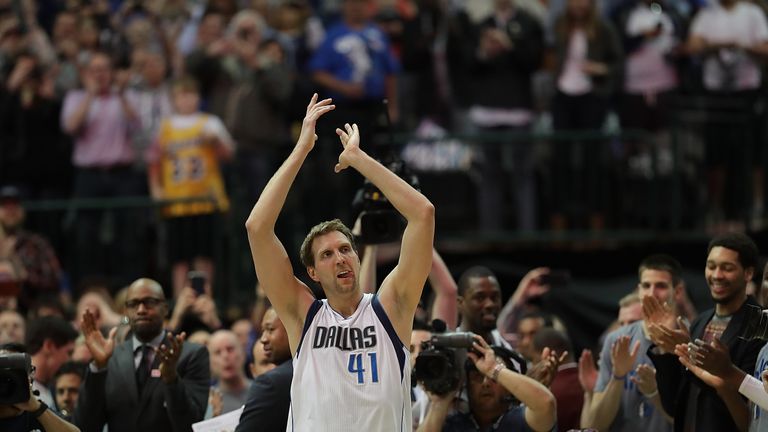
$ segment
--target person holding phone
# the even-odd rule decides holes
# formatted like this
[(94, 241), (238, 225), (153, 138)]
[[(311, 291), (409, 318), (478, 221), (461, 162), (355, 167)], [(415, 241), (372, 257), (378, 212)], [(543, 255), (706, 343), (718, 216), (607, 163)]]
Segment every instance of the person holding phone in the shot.
[(268, 183), (247, 220), (246, 225), (257, 277), (286, 328), (294, 364), (289, 431), (412, 430), (409, 348), (413, 317), (431, 268), (434, 230), (434, 206), (426, 197), (362, 150), (358, 126), (347, 124), (336, 130), (343, 148), (334, 170), (337, 174), (351, 167), (373, 183), (406, 219), (399, 262), (387, 277), (376, 295), (363, 293), (360, 282), (360, 261), (351, 231), (338, 219), (320, 223), (311, 229), (300, 249), (301, 258), (309, 277), (321, 287), (327, 299), (317, 300), (307, 285), (296, 278), (286, 249), (274, 233), (275, 225), (293, 183), (316, 141), (315, 126), (319, 118), (335, 108), (330, 99), (319, 101), (316, 93), (308, 104), (300, 136), (292, 152)]

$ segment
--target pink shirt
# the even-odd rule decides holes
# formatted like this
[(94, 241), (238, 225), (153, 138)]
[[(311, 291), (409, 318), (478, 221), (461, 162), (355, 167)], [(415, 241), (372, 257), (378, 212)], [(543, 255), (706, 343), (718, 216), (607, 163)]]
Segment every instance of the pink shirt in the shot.
[[(73, 162), (74, 166), (81, 168), (90, 168), (94, 167), (103, 168), (119, 165), (126, 165), (134, 163), (134, 150), (129, 135), (131, 130), (138, 132), (138, 125), (130, 122), (123, 108), (119, 97), (115, 91), (107, 95), (95, 97), (91, 103), (86, 119), (80, 129), (73, 134), (74, 141)], [(62, 125), (78, 108), (86, 96), (86, 92), (82, 90), (73, 90), (68, 92), (65, 98), (61, 116)], [(128, 102), (135, 106), (133, 93), (126, 90), (126, 98)]]
[(582, 70), (587, 58), (588, 43), (586, 33), (582, 30), (574, 30), (570, 36), (568, 49), (563, 70), (558, 80), (558, 89), (562, 92), (568, 95), (575, 96), (586, 94), (592, 90), (592, 85), (590, 77)]

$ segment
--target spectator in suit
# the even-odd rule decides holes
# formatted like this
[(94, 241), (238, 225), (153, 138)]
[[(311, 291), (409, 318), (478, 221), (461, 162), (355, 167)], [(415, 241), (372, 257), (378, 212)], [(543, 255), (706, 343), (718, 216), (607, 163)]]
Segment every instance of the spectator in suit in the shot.
[(290, 402), (290, 388), (293, 375), (293, 368), (287, 333), (283, 324), (274, 308), (270, 308), (266, 313), (262, 322), (262, 336), (259, 342), (263, 345), (267, 359), (279, 366), (257, 377), (252, 385), (236, 432), (241, 432), (253, 430), (282, 432), (286, 430), (287, 421)]
[(88, 310), (83, 315), (81, 327), (93, 359), (85, 376), (75, 415), (75, 423), (84, 431), (101, 432), (106, 424), (111, 432), (132, 431), (152, 432), (185, 431), (191, 430), (191, 425), (203, 419), (208, 397), (210, 377), (208, 353), (202, 346), (185, 342), (185, 334), (173, 335), (163, 330), (163, 319), (168, 311), (162, 287), (155, 280), (138, 278), (129, 288), (126, 298), (126, 310), (131, 331), (125, 342), (116, 346), (115, 338), (118, 328), (113, 328), (106, 339), (96, 327), (93, 316)]

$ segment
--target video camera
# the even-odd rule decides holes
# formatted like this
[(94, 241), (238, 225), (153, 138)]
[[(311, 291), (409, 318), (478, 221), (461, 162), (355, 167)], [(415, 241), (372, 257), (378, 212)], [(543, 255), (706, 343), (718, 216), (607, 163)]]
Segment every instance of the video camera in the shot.
[(31, 358), (28, 354), (22, 353), (0, 353), (0, 405), (11, 405), (28, 401), (30, 397), (30, 382), (32, 370)]
[[(373, 183), (366, 179), (363, 185), (357, 192), (352, 204), (355, 213), (360, 214), (361, 230), (360, 241), (364, 244), (377, 244), (393, 242), (399, 239), (406, 225), (403, 218), (386, 197)], [(400, 158), (393, 156), (382, 162), (388, 169), (400, 177), (415, 189), (419, 191), (419, 181), (417, 176), (407, 168), (405, 164)]]
[(422, 383), (426, 390), (437, 395), (445, 395), (458, 388), (461, 381), (463, 365), (459, 363), (460, 359), (457, 355), (457, 350), (470, 350), (474, 342), (474, 334), (469, 332), (455, 332), (445, 333), (446, 327), (445, 323), (440, 320), (434, 320), (432, 324), (434, 335), (428, 340), (421, 343), (422, 350), (417, 357), (413, 373), (413, 381)]

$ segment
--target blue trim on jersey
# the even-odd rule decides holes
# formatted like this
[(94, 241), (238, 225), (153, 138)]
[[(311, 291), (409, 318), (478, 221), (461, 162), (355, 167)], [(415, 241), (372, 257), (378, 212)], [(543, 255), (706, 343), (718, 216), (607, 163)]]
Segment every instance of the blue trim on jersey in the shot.
[(309, 309), (305, 318), (305, 322), (302, 331), (301, 337), (299, 343), (297, 347), (295, 356), (298, 356), (301, 347), (305, 336), (314, 318), (322, 306), (323, 302), (319, 300), (315, 299)]
[(393, 344), (400, 368), (401, 376), (401, 382), (404, 376), (405, 358), (405, 354), (404, 352), (405, 346), (397, 334), (391, 322), (383, 308), (377, 296), (374, 296), (371, 302), (373, 309), (389, 336), (389, 337)]

